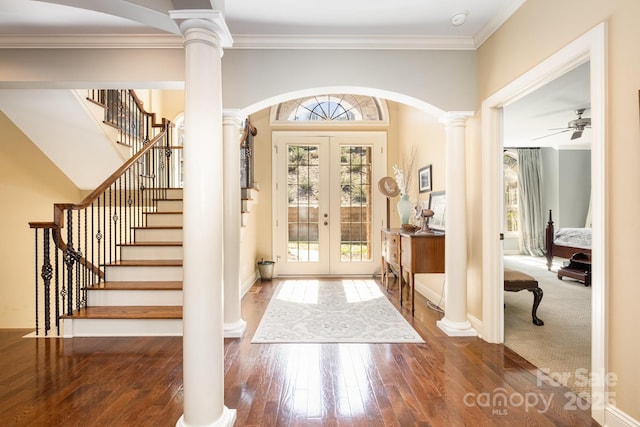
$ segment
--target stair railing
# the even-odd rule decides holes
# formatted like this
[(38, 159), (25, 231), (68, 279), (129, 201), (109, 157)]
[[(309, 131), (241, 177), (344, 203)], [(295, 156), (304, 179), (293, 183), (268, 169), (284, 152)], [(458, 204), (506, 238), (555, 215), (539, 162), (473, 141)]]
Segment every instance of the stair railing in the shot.
[(40, 334), (41, 322), (44, 335), (48, 335), (55, 325), (56, 333), (60, 336), (60, 318), (87, 306), (87, 288), (100, 286), (104, 281), (104, 265), (116, 263), (120, 260), (120, 246), (134, 241), (135, 229), (146, 226), (146, 214), (156, 211), (157, 201), (167, 198), (168, 188), (174, 187), (175, 176), (171, 156), (176, 148), (171, 143), (171, 122), (165, 119), (156, 124), (152, 115), (148, 115), (149, 119), (143, 119), (145, 136), (139, 150), (115, 172), (78, 204), (60, 203), (54, 205), (53, 222), (29, 222), (30, 227), (35, 230), (35, 300), (36, 310), (35, 321), (36, 335)]
[(132, 153), (138, 152), (142, 147), (151, 137), (150, 133), (156, 120), (155, 113), (150, 113), (145, 110), (142, 102), (133, 90), (125, 89), (102, 89), (98, 90), (88, 90), (87, 99), (103, 107), (105, 112), (103, 122), (118, 129), (119, 133), (118, 143), (130, 147)]

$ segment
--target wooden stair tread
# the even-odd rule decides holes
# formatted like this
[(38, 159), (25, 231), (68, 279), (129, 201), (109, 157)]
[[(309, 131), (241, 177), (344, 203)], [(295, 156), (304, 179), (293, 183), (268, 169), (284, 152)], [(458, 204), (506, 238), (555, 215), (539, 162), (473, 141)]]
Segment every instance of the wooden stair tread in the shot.
[(144, 212), (145, 215), (170, 215), (183, 214), (183, 212), (181, 211), (170, 211), (168, 212)]
[(150, 242), (144, 241), (146, 242), (138, 242), (122, 243), (117, 246), (124, 247), (143, 247), (164, 246), (183, 246), (183, 242), (167, 241), (148, 241)]
[(113, 266), (132, 267), (160, 266), (164, 267), (165, 266), (183, 266), (183, 260), (119, 260), (121, 261), (116, 261), (109, 264), (105, 264), (105, 267)]
[(132, 229), (155, 229), (153, 230), (160, 229), (181, 229), (184, 227), (180, 226), (145, 226), (143, 227), (132, 227)]
[(84, 288), (88, 290), (182, 290), (184, 284), (180, 281), (120, 281), (116, 282), (104, 282)]
[(63, 318), (72, 319), (164, 319), (182, 319), (182, 306), (96, 306), (94, 307), (89, 307), (74, 311), (73, 315), (64, 315)]

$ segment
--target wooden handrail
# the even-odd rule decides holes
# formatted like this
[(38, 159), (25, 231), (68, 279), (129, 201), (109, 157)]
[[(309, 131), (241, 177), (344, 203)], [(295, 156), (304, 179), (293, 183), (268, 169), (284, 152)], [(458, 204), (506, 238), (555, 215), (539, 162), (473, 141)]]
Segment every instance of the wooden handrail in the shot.
[[(176, 162), (171, 160), (172, 150), (178, 147), (171, 146), (171, 122), (163, 117), (157, 124), (156, 114), (146, 112), (141, 101), (133, 90), (118, 90), (108, 102), (105, 89), (97, 94), (90, 92), (87, 98), (114, 111), (105, 115), (105, 122), (116, 126), (120, 132), (120, 137), (133, 142), (130, 149), (136, 152), (115, 171), (78, 203), (54, 203), (53, 220), (29, 222), (29, 227), (35, 231), (36, 297), (36, 328), (38, 328), (38, 300), (39, 278), (42, 279), (46, 322), (45, 331), (50, 330), (50, 312), (53, 308), (51, 298), (55, 299), (55, 321), (59, 332), (59, 319), (62, 314), (68, 314), (87, 306), (86, 289), (100, 283), (105, 279), (105, 272), (100, 267), (118, 261), (121, 245), (130, 243), (135, 237), (135, 229), (146, 226), (146, 214), (157, 210), (156, 200), (166, 196), (166, 189), (176, 177), (172, 167)], [(125, 110), (123, 114), (116, 111), (114, 101)], [(52, 260), (51, 250), (52, 246), (55, 253)], [(38, 264), (41, 252), (42, 263)]]
[(83, 209), (89, 206), (105, 191), (132, 165), (145, 154), (153, 148), (157, 142), (165, 136), (169, 127), (169, 121), (163, 118), (162, 122), (164, 129), (149, 142), (144, 147), (144, 148), (130, 158), (119, 168), (92, 192), (88, 195), (81, 202), (76, 204), (68, 203), (58, 203), (54, 204), (54, 224), (58, 227), (62, 228), (64, 222), (62, 217), (64, 210), (72, 210)]

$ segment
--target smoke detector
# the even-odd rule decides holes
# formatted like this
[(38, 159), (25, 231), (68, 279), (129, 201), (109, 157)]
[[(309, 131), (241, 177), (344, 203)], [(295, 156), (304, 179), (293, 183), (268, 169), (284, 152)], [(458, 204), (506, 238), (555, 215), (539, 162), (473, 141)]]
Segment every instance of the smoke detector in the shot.
[(463, 11), (461, 12), (455, 13), (451, 18), (451, 24), (454, 26), (459, 26), (463, 25), (466, 21), (466, 20), (468, 13), (467, 11)]

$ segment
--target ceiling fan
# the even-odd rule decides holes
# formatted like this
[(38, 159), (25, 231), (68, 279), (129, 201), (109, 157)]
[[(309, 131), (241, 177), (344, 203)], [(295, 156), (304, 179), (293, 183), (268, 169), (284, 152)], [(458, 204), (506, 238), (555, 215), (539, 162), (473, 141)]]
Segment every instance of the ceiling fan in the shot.
[(586, 109), (582, 108), (580, 109), (576, 109), (575, 112), (578, 118), (568, 122), (567, 128), (562, 128), (548, 129), (551, 130), (558, 130), (560, 131), (551, 134), (535, 138), (533, 140), (544, 138), (554, 135), (570, 131), (574, 131), (573, 132), (570, 139), (573, 140), (580, 138), (582, 136), (584, 129), (591, 127), (591, 118), (583, 118), (582, 116)]

